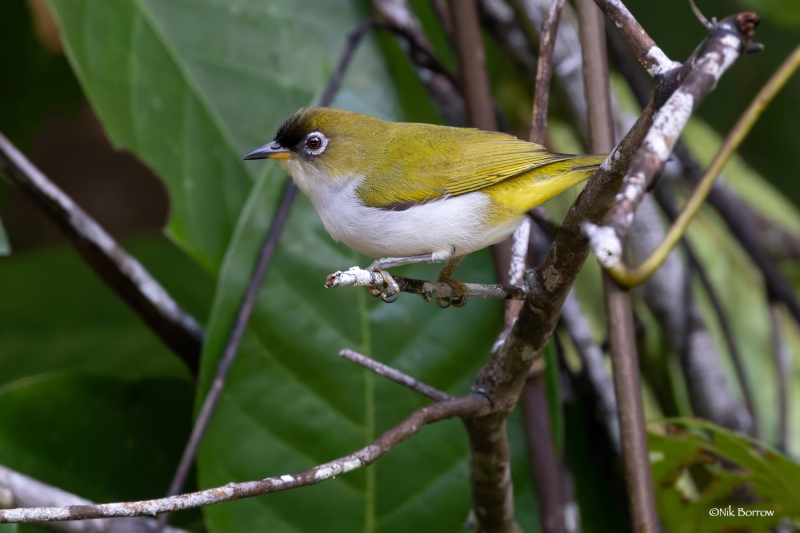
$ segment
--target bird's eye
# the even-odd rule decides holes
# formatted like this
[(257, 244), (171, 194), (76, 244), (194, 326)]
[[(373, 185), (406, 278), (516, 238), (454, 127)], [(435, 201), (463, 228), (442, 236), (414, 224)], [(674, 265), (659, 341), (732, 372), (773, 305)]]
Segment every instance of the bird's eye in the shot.
[(317, 156), (324, 152), (327, 146), (328, 140), (324, 134), (318, 131), (313, 131), (307, 135), (305, 142), (306, 150), (309, 155)]

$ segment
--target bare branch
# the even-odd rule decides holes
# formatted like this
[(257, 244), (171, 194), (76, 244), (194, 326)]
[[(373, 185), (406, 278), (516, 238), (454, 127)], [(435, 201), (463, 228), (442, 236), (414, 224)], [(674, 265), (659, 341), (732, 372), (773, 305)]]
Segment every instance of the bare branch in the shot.
[(729, 159), (744, 139), (757, 120), (776, 95), (800, 65), (800, 47), (797, 47), (759, 92), (726, 137), (717, 153), (689, 199), (662, 241), (646, 258), (642, 258), (638, 267), (631, 269), (622, 261), (607, 269), (609, 273), (619, 284), (630, 287), (643, 283), (650, 277), (664, 260), (672, 248), (678, 243), (696, 214), (702, 206), (716, 179)]
[(443, 401), (455, 399), (454, 397), (393, 368), (372, 359), (350, 349), (344, 349), (339, 352), (340, 356), (365, 368), (375, 373), (407, 387), (436, 401)]
[(606, 430), (611, 446), (616, 452), (621, 454), (621, 447), (619, 423), (617, 416), (617, 403), (612, 379), (606, 368), (603, 351), (594, 341), (588, 320), (582, 311), (575, 292), (571, 290), (568, 295), (561, 310), (561, 321), (573, 343), (582, 363), (587, 382), (591, 385), (591, 393), (593, 400), (590, 405), (594, 406), (596, 418)]
[(497, 131), (497, 123), (489, 87), (489, 82), (485, 67), (485, 55), (483, 49), (478, 21), (478, 16), (476, 0), (451, 0), (450, 5), (457, 51), (459, 59), (459, 73), (466, 106), (468, 122), (470, 126), (489, 131)]
[(166, 291), (135, 258), (130, 255), (93, 219), (40, 171), (0, 133), (0, 172), (6, 175), (15, 185), (19, 186), (66, 235), (72, 242), (78, 252), (95, 271), (165, 344), (171, 348), (187, 365), (193, 376), (197, 374), (204, 333), (203, 329), (190, 314), (184, 311)]
[[(4, 508), (17, 506), (22, 508), (78, 506), (93, 505), (90, 501), (47, 484), (0, 465), (0, 492), (4, 494), (7, 501), (0, 502), (0, 508)], [(55, 522), (47, 525), (48, 529), (55, 531), (82, 533), (148, 533), (156, 530), (157, 522), (149, 518), (116, 518), (78, 522)], [(166, 533), (188, 533), (183, 530), (171, 527), (166, 529)]]
[[(649, 459), (641, 393), (641, 389), (631, 295), (617, 285), (604, 272), (603, 282), (614, 383), (617, 402), (624, 468), (632, 514), (633, 530), (644, 533), (655, 533), (659, 526)], [(608, 151), (614, 142), (614, 124), (612, 111), (604, 25), (601, 14), (591, 0), (578, 0), (577, 4), (580, 21), (580, 29), (584, 66), (584, 79), (589, 115), (589, 129), (592, 152)], [(627, 23), (633, 28), (639, 25), (628, 12), (629, 19)]]
[(728, 17), (714, 27), (706, 41), (687, 62), (685, 68), (690, 69), (680, 86), (669, 98), (655, 118), (654, 124), (626, 175), (622, 188), (613, 207), (605, 218), (605, 226), (585, 225), (585, 232), (598, 259), (604, 267), (612, 267), (621, 261), (621, 239), (627, 233), (633, 218), (633, 213), (647, 190), (651, 188), (661, 171), (690, 115), (713, 88), (722, 74), (744, 51), (760, 19), (750, 12)]
[(535, 94), (533, 106), (532, 127), (530, 139), (533, 143), (543, 144), (547, 125), (547, 116), (551, 81), (553, 69), (553, 57), (561, 12), (566, 0), (553, 0), (544, 25), (541, 37), (535, 83)]
[(595, 0), (598, 6), (618, 29), (645, 69), (653, 76), (662, 75), (682, 65), (669, 59), (666, 55), (649, 36), (623, 3), (619, 0)]
[(134, 502), (103, 504), (86, 504), (57, 507), (0, 510), (0, 523), (16, 523), (68, 521), (107, 518), (142, 516), (155, 516), (162, 513), (194, 508), (307, 486), (313, 485), (374, 463), (395, 446), (417, 434), (424, 425), (451, 418), (479, 416), (491, 410), (490, 402), (482, 395), (474, 394), (469, 396), (441, 402), (421, 408), (413, 412), (401, 423), (381, 435), (371, 444), (347, 456), (322, 464), (301, 472), (253, 481), (229, 484), (196, 492), (152, 500)]
[[(325, 288), (333, 288), (351, 286), (365, 286), (379, 288), (385, 287), (385, 281), (380, 273), (362, 269), (358, 267), (352, 267), (346, 271), (338, 271), (328, 276), (325, 284)], [(452, 286), (443, 282), (433, 282), (393, 276), (401, 292), (405, 292), (421, 296), (426, 302), (434, 298), (459, 298), (458, 294)], [(525, 298), (525, 292), (522, 287), (493, 284), (464, 284), (467, 289), (463, 298), (513, 300), (521, 300)]]

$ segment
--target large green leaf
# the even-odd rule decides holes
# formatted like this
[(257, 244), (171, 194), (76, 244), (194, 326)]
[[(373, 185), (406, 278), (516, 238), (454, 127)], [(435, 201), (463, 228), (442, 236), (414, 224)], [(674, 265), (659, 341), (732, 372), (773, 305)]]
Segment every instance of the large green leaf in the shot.
[[(99, 501), (120, 501), (153, 497), (164, 492), (190, 430), (194, 385), (184, 365), (164, 346), (71, 249), (24, 252), (0, 261), (0, 413), (0, 463), (79, 495)], [(202, 320), (207, 311), (212, 293), (211, 281), (201, 269), (161, 236), (138, 241), (129, 248), (178, 300)]]
[[(660, 517), (668, 531), (676, 533), (712, 533), (727, 531), (765, 532), (785, 519), (800, 521), (800, 497), (796, 489), (800, 481), (800, 466), (774, 450), (765, 447), (757, 442), (710, 423), (685, 419), (652, 426), (649, 435), (649, 446)], [(721, 509), (728, 512), (716, 512)]]

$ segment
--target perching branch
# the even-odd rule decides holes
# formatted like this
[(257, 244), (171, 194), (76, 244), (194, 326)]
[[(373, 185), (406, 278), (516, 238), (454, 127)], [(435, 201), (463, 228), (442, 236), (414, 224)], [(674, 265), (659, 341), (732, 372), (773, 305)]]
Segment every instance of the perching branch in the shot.
[[(380, 273), (367, 270), (352, 266), (348, 271), (338, 271), (328, 276), (325, 284), (325, 288), (332, 288), (354, 286), (385, 287), (385, 281)], [(436, 298), (458, 298), (459, 296), (455, 289), (445, 282), (435, 282), (392, 276), (401, 291), (419, 295), (426, 301)], [(512, 300), (521, 300), (525, 298), (525, 291), (523, 287), (494, 284), (464, 284), (467, 291), (463, 294), (464, 298)]]
[(0, 172), (21, 188), (66, 235), (72, 242), (78, 252), (95, 271), (165, 344), (171, 348), (186, 364), (193, 375), (197, 375), (204, 334), (203, 329), (192, 316), (182, 309), (179, 305), (136, 259), (127, 253), (103, 228), (39, 170), (0, 133)]
[[(94, 505), (90, 501), (0, 465), (0, 494), (5, 495), (0, 500), (0, 509), (10, 507), (32, 508), (39, 507), (58, 507)], [(64, 532), (87, 533), (148, 533), (156, 530), (157, 522), (149, 518), (116, 518), (81, 522), (55, 522), (47, 525), (47, 529)], [(166, 533), (188, 533), (183, 530), (171, 527), (166, 529)]]
[(0, 523), (21, 523), (66, 521), (139, 516), (154, 516), (163, 513), (194, 508), (313, 485), (374, 463), (395, 446), (418, 433), (423, 426), (449, 418), (479, 416), (491, 410), (490, 402), (483, 395), (473, 394), (468, 396), (436, 403), (414, 411), (401, 423), (382, 434), (369, 445), (351, 454), (300, 472), (246, 482), (234, 483), (191, 493), (144, 501), (104, 504), (87, 504), (53, 507), (23, 508), (0, 510)]
[(350, 349), (344, 349), (339, 352), (339, 356), (357, 364), (377, 374), (407, 387), (436, 401), (442, 401), (453, 400), (454, 397), (395, 369), (372, 359)]

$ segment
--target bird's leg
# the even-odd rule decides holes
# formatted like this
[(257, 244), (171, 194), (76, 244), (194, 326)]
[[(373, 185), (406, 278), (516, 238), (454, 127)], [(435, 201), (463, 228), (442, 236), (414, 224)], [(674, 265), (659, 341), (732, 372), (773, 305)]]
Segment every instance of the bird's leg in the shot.
[(366, 286), (365, 288), (369, 294), (382, 300), (387, 303), (393, 303), (396, 299), (390, 300), (389, 298), (399, 292), (399, 287), (392, 276), (388, 272), (386, 269), (405, 265), (423, 262), (433, 262), (433, 254), (424, 254), (422, 255), (394, 258), (384, 258), (376, 260), (369, 266), (367, 270), (380, 273), (384, 280), (386, 287), (385, 291), (374, 287)]
[(462, 283), (456, 280), (451, 277), (452, 273), (465, 257), (461, 256), (450, 258), (438, 276), (437, 281), (446, 283), (452, 287), (458, 294), (458, 298), (437, 298), (437, 305), (443, 309), (450, 306), (463, 307), (466, 303), (466, 299), (464, 295), (466, 292), (466, 286)]

